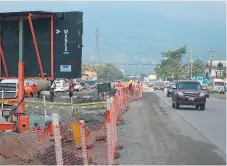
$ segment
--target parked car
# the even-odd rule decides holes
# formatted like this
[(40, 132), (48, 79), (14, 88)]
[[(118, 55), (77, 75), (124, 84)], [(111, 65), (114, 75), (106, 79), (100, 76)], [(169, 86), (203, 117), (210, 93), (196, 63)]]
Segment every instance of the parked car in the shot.
[(68, 92), (69, 90), (69, 86), (70, 84), (69, 83), (65, 83), (64, 85), (63, 83), (63, 88), (65, 92)]
[(170, 83), (167, 88), (167, 97), (168, 97), (172, 96), (173, 90), (173, 88), (177, 85), (174, 83)]
[(56, 86), (56, 88), (54, 90), (55, 93), (66, 93), (68, 89), (68, 88), (67, 84), (63, 81), (54, 81), (54, 82)]
[(75, 82), (74, 85), (75, 83), (74, 88), (76, 92), (82, 91), (83, 88), (79, 82)]
[(206, 94), (203, 90), (203, 88), (200, 83), (199, 81), (193, 80), (182, 80), (184, 81), (179, 81), (176, 83), (176, 87), (173, 87), (172, 103), (172, 107), (176, 108), (174, 109), (179, 109), (181, 105), (191, 105), (196, 107), (196, 109), (205, 110), (206, 100)]
[(88, 84), (83, 82), (80, 83), (82, 87), (82, 90), (87, 90), (88, 88)]
[(88, 88), (91, 89), (95, 89), (96, 87), (96, 83), (98, 83), (97, 80), (89, 80), (84, 83), (88, 84)]

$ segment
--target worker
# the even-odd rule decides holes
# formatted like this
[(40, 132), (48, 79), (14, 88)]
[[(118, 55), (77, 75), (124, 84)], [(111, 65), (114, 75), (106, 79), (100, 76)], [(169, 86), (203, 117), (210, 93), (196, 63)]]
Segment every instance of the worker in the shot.
[(56, 88), (56, 84), (54, 80), (50, 80), (50, 101), (53, 102), (54, 102), (54, 99), (55, 95), (54, 91)]
[(74, 88), (73, 83), (71, 83), (71, 85), (69, 87), (69, 93), (70, 101), (73, 96), (73, 93), (75, 89)]
[(131, 93), (133, 89), (132, 83), (133, 82), (129, 83), (129, 87), (128, 88), (130, 93)]

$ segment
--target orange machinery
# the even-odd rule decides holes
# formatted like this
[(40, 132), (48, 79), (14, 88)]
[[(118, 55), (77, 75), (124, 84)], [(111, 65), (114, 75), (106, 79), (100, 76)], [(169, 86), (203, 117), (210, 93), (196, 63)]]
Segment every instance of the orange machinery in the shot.
[[(10, 13), (7, 17), (4, 13), (0, 14), (0, 58), (3, 65), (6, 77), (6, 79), (13, 78), (11, 77), (10, 77), (8, 72), (3, 50), (1, 41), (1, 20), (19, 20), (19, 54), (18, 71), (19, 89), (18, 94), (18, 98), (12, 100), (8, 100), (9, 103), (14, 104), (12, 103), (17, 103), (16, 107), (9, 110), (2, 110), (2, 116), (5, 117), (10, 117), (10, 122), (1, 122), (0, 125), (0, 130), (3, 131), (9, 130), (14, 131), (21, 132), (29, 130), (29, 116), (25, 116), (24, 105), (24, 90), (26, 89), (24, 86), (24, 71), (23, 50), (23, 20), (28, 20), (32, 36), (36, 54), (40, 70), (41, 78), (42, 79), (54, 80), (54, 15), (50, 13), (40, 13), (38, 14), (33, 12), (29, 12), (27, 13), (23, 13), (23, 15), (13, 13), (11, 16)], [(51, 53), (51, 78), (45, 78), (41, 60), (39, 50), (33, 25), (32, 20), (38, 18), (50, 18), (50, 23), (51, 29), (50, 27), (51, 35), (50, 39), (51, 47), (50, 49)], [(13, 116), (17, 111), (17, 126), (13, 121)], [(2, 79), (3, 77), (0, 76)], [(50, 124), (49, 127), (51, 126)]]

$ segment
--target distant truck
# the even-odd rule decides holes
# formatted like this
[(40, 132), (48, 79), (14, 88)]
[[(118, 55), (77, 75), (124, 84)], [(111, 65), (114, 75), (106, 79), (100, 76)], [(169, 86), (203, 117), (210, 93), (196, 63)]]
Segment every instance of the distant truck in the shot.
[[(32, 82), (29, 80), (30, 81), (26, 80), (25, 79), (24, 84), (25, 96), (28, 97), (32, 97), (36, 95), (37, 95), (37, 86), (33, 83), (35, 82)], [(18, 79), (4, 79), (6, 80), (2, 80), (1, 83), (2, 84), (6, 84), (4, 85), (11, 84), (16, 84), (18, 88)]]
[(150, 75), (148, 76), (150, 80), (156, 80), (157, 78), (157, 76), (155, 75)]
[(209, 89), (208, 89), (210, 93), (217, 93), (224, 94), (225, 92), (225, 83), (223, 79), (213, 79), (212, 83), (211, 81), (211, 86), (209, 86)]

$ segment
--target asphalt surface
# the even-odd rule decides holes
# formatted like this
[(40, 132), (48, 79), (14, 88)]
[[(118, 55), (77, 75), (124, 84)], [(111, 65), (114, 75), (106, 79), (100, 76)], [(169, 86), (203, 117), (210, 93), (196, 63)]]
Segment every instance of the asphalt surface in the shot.
[[(197, 110), (193, 107), (187, 106), (189, 107), (183, 107), (179, 110), (174, 110), (191, 125), (203, 135), (211, 142), (217, 146), (221, 151), (226, 152), (226, 100), (224, 100), (212, 95), (207, 99), (206, 106), (206, 110), (204, 111), (199, 111)], [(165, 93), (158, 91), (157, 94), (163, 101), (167, 103), (167, 105), (171, 106), (171, 97), (167, 98)]]
[(123, 147), (123, 149), (119, 151), (119, 156), (118, 163), (121, 165), (145, 165), (143, 164), (160, 165), (225, 165), (225, 154), (221, 151), (225, 151), (225, 111), (223, 106), (217, 110), (213, 104), (222, 105), (224, 100), (215, 99), (211, 99), (207, 107), (206, 111), (199, 111), (191, 109), (186, 109), (177, 111), (171, 107), (170, 99), (165, 96), (164, 92), (152, 92), (152, 90), (147, 88), (145, 90), (143, 99), (130, 104), (130, 109), (125, 113), (124, 118), (125, 123), (118, 127), (118, 134), (120, 143)]
[(214, 97), (219, 99), (226, 100), (226, 92), (225, 94), (213, 93), (215, 94), (210, 94), (211, 97)]

